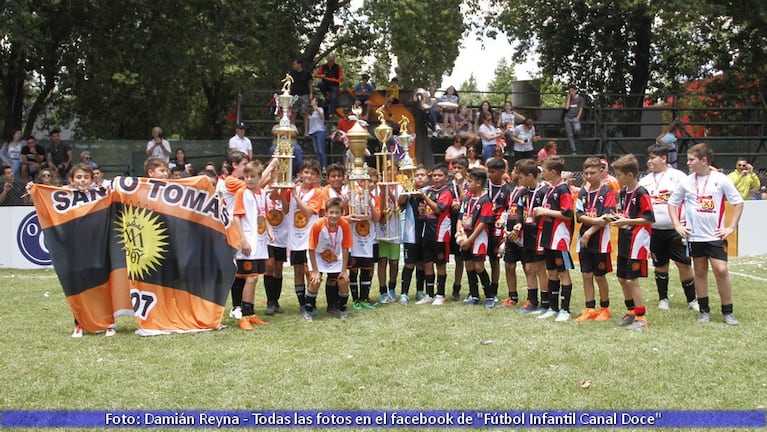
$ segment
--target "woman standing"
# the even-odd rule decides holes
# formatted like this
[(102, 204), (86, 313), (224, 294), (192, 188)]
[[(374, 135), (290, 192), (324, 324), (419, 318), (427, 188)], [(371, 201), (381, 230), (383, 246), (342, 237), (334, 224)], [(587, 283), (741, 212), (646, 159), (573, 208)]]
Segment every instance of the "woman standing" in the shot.
[(515, 162), (522, 159), (532, 159), (535, 157), (534, 148), (534, 142), (541, 138), (535, 135), (535, 128), (532, 119), (528, 118), (521, 124), (517, 126), (514, 130), (512, 138), (514, 142), (514, 158)]
[(18, 129), (14, 129), (10, 136), (8, 141), (0, 147), (0, 160), (2, 160), (2, 164), (11, 167), (15, 176), (19, 179), (21, 176), (21, 167), (22, 163), (21, 156), (21, 152), (23, 145), (21, 139), (21, 131)]
[(679, 130), (681, 130), (682, 125), (680, 121), (675, 119), (663, 128), (661, 134), (656, 138), (656, 142), (661, 145), (667, 146), (669, 150), (668, 159), (668, 165), (677, 168), (678, 156), (676, 143), (677, 141), (677, 134)]
[(484, 112), (482, 117), (483, 121), (477, 131), (480, 137), (482, 144), (482, 154), (484, 161), (492, 157), (498, 138), (502, 137), (501, 131), (494, 126), (492, 113), (488, 112)]

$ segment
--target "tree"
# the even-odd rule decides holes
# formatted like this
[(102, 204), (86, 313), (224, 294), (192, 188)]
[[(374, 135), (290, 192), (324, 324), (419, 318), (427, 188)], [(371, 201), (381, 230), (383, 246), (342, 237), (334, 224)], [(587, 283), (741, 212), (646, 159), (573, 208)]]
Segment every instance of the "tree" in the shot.
[(512, 83), (517, 81), (514, 65), (507, 64), (506, 58), (501, 58), (498, 63), (495, 69), (495, 76), (488, 86), (488, 89), (491, 94), (487, 96), (492, 106), (498, 107), (503, 106), (506, 101), (510, 100), (512, 87)]
[(479, 92), (478, 85), (476, 79), (472, 73), (467, 80), (462, 83), (457, 90), (460, 98), (460, 103), (471, 107), (478, 106), (481, 102), (481, 97), (478, 92)]

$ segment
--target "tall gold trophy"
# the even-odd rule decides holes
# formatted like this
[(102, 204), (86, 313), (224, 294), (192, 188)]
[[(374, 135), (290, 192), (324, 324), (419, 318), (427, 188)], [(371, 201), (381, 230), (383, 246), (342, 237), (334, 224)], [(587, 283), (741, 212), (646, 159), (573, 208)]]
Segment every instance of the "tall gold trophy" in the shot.
[(290, 94), (290, 88), (293, 80), (289, 73), (285, 77), (282, 81), (283, 85), (278, 100), (278, 104), (282, 114), (278, 124), (272, 128), (272, 132), (276, 140), (275, 150), (273, 156), (279, 161), (275, 173), (275, 180), (271, 187), (280, 188), (291, 188), (294, 186), (293, 181), (293, 159), (295, 158), (292, 143), (298, 133), (296, 126), (291, 121), (289, 115), (289, 111), (292, 105), (297, 101), (298, 97)]
[(398, 202), (400, 185), (397, 179), (397, 170), (395, 162), (395, 156), (393, 152), (388, 151), (388, 143), (392, 136), (393, 130), (384, 120), (384, 107), (382, 106), (376, 111), (380, 124), (374, 129), (374, 133), (381, 145), (381, 152), (375, 153), (377, 169), (380, 173), (379, 190), (379, 203), (381, 211), (381, 226), (383, 236), (377, 236), (378, 240), (396, 242), (401, 239), (401, 227), (399, 219), (399, 207)]
[[(370, 135), (367, 129), (361, 126), (359, 122), (355, 122), (354, 126), (346, 133), (349, 143), (349, 148), (354, 158), (349, 177), (349, 215), (355, 217), (366, 217), (370, 216), (370, 178), (367, 164), (364, 160), (365, 152), (367, 149), (367, 142)], [(361, 110), (353, 110), (354, 114), (359, 117)]]
[(399, 162), (399, 169), (402, 177), (401, 182), (404, 189), (404, 194), (410, 195), (416, 193), (415, 186), (415, 171), (417, 167), (411, 157), (410, 158), (409, 148), (415, 137), (407, 132), (409, 122), (408, 118), (403, 116), (400, 120), (400, 134), (399, 139), (404, 155)]

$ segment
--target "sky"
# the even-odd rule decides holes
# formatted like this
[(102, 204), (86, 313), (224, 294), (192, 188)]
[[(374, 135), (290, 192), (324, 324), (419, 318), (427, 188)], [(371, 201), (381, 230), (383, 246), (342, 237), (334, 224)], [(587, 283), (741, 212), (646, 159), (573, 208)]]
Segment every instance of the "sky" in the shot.
[[(487, 91), (489, 83), (493, 80), (495, 68), (502, 58), (506, 59), (507, 64), (512, 63), (511, 58), (514, 49), (503, 34), (495, 39), (485, 39), (484, 43), (477, 41), (473, 34), (463, 38), (461, 42), (462, 46), (451, 75), (443, 78), (442, 85), (443, 89), (451, 85), (457, 88), (470, 77), (473, 72), (479, 91)], [(520, 80), (529, 80), (536, 74), (537, 70), (534, 62), (529, 61), (515, 66), (516, 77)]]

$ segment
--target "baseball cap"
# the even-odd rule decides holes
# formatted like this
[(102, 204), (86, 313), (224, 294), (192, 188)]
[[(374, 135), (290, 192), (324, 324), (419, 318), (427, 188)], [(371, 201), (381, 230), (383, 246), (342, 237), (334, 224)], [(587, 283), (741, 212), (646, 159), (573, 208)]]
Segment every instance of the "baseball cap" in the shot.
[(609, 166), (609, 162), (604, 158), (600, 158), (600, 163), (605, 166)]
[(239, 122), (235, 124), (236, 129), (247, 129), (247, 128), (244, 122)]

